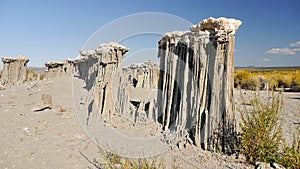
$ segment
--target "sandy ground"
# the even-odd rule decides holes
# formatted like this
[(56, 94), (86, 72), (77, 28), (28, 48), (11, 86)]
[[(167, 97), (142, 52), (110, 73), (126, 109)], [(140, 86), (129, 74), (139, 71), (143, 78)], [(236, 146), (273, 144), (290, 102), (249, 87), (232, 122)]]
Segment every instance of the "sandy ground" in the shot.
[[(95, 160), (101, 162), (101, 153), (98, 147), (88, 138), (78, 122), (73, 103), (71, 81), (67, 76), (66, 78), (55, 79), (47, 81), (30, 82), (23, 85), (13, 87), (9, 87), (4, 90), (0, 90), (0, 117), (1, 121), (0, 126), (1, 130), (0, 135), (0, 168), (83, 168), (97, 168), (91, 162)], [(198, 149), (190, 145), (188, 148), (181, 150), (174, 150), (160, 155), (158, 159), (163, 158), (168, 166), (175, 158), (176, 164), (182, 168), (254, 168), (245, 164), (232, 156), (226, 156), (215, 153), (207, 152)], [(292, 130), (300, 120), (299, 106), (300, 106), (300, 93), (285, 94), (288, 111), (284, 118), (284, 129), (285, 135), (289, 140), (292, 135)], [(52, 95), (53, 109), (39, 112), (33, 112), (32, 109), (42, 104), (41, 97), (43, 93)]]

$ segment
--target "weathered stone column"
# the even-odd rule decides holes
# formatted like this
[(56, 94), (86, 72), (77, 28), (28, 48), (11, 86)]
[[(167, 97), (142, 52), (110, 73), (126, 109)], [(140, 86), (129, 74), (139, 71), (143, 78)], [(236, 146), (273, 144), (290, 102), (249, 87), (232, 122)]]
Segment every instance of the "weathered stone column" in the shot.
[(72, 76), (75, 70), (75, 65), (74, 60), (68, 59), (62, 62), (46, 62), (45, 65), (47, 68), (45, 75), (47, 79), (52, 78), (57, 78), (67, 76)]
[(133, 64), (126, 68), (123, 68), (119, 73), (114, 81), (115, 85), (115, 91), (113, 95), (116, 107), (116, 112), (129, 119), (137, 123), (146, 123), (155, 121), (156, 117), (155, 112), (156, 107), (157, 89), (159, 69), (157, 65), (151, 61), (147, 61), (143, 64)]
[[(87, 91), (94, 90), (94, 98), (90, 103), (88, 115), (87, 119), (93, 118), (95, 122), (100, 116), (98, 115), (106, 116), (111, 113), (115, 113), (116, 109), (113, 105), (114, 101), (112, 97), (113, 83), (113, 78), (119, 67), (121, 67), (122, 61), (125, 56), (125, 53), (129, 51), (130, 49), (117, 43), (111, 42), (112, 43), (102, 44), (95, 50), (90, 50), (80, 51), (80, 56), (74, 61), (75, 65), (75, 76), (77, 76), (81, 79), (85, 81)], [(100, 112), (95, 112), (96, 108)], [(92, 117), (89, 116), (92, 115)]]
[(64, 67), (64, 62), (46, 62), (45, 65), (47, 68), (47, 70), (45, 72), (45, 77), (46, 79), (55, 78), (61, 77), (65, 74), (64, 72), (63, 65)]
[(27, 57), (20, 55), (16, 57), (18, 58), (2, 58), (3, 66), (3, 68), (1, 80), (1, 85), (5, 86), (12, 85), (17, 85), (25, 82), (26, 78), (27, 62), (28, 64), (29, 60)]
[(159, 82), (159, 88), (162, 92), (158, 97), (159, 108), (158, 112), (162, 115), (157, 119), (163, 126), (165, 131), (170, 131), (178, 135), (178, 143), (182, 143), (184, 138), (191, 138), (195, 145), (200, 146), (205, 149), (216, 151), (230, 152), (233, 148), (233, 143), (235, 136), (235, 122), (233, 92), (233, 88), (234, 82), (233, 78), (234, 68), (234, 49), (235, 35), (238, 28), (242, 22), (234, 19), (218, 18), (219, 19), (209, 18), (196, 25), (192, 26), (189, 32), (176, 32), (166, 33), (159, 42), (159, 51), (158, 56), (160, 59), (160, 68), (161, 70)]

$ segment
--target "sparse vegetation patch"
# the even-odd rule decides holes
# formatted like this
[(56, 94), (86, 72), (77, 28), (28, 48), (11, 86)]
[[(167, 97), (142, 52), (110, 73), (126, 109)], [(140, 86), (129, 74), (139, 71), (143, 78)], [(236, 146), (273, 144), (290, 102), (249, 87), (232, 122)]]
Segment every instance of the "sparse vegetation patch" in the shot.
[(269, 89), (274, 90), (280, 88), (284, 88), (293, 91), (300, 91), (300, 69), (295, 69), (265, 70), (246, 70), (243, 69), (235, 71), (234, 78), (234, 83), (236, 88), (240, 88), (250, 90), (255, 90), (258, 88), (262, 90), (263, 89)]
[(300, 141), (299, 128), (294, 134), (293, 143), (291, 147), (287, 146), (284, 139), (282, 135), (281, 120), (280, 121), (282, 108), (283, 103), (281, 94), (275, 95), (273, 91), (273, 93), (269, 93), (267, 98), (263, 100), (259, 92), (257, 92), (253, 99), (250, 101), (252, 108), (248, 108), (244, 105), (242, 109), (239, 110), (241, 114), (242, 119), (242, 123), (240, 124), (241, 130), (241, 134), (240, 138), (241, 143), (240, 148), (240, 152), (246, 156), (247, 161), (253, 164), (258, 161), (263, 162), (275, 162), (283, 165), (288, 168), (300, 168)]

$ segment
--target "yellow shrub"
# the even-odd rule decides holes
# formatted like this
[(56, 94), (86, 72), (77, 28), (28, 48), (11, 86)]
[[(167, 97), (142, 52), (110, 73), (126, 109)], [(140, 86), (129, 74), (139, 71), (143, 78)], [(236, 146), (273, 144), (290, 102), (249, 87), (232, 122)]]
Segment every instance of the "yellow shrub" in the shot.
[(253, 90), (257, 87), (263, 87), (263, 83), (268, 83), (270, 89), (272, 90), (276, 88), (292, 88), (292, 90), (300, 90), (300, 69), (277, 69), (275, 70), (237, 70), (235, 73), (234, 77), (235, 87), (240, 87), (240, 88)]

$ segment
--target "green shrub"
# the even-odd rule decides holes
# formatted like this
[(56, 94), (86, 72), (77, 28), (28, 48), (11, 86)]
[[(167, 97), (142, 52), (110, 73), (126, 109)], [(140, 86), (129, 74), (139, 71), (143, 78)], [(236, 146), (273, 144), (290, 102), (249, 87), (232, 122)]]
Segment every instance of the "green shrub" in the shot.
[(300, 131), (298, 127), (294, 133), (293, 138), (293, 142), (291, 147), (285, 145), (283, 146), (283, 150), (280, 152), (276, 161), (281, 164), (288, 168), (300, 169)]
[[(253, 164), (257, 161), (266, 162), (275, 162), (281, 164), (288, 168), (300, 169), (300, 130), (298, 129), (294, 133), (293, 142), (291, 147), (287, 146), (282, 136), (282, 133), (280, 117), (280, 113), (283, 103), (281, 94), (275, 95), (273, 91), (271, 97), (269, 97), (270, 93), (269, 91), (268, 95), (267, 100), (262, 100), (260, 93), (258, 92), (250, 102), (253, 109), (249, 110), (244, 106), (240, 111), (242, 119), (241, 128), (241, 134), (239, 138), (240, 142), (240, 152), (246, 156), (247, 161)], [(243, 101), (245, 99), (242, 97)]]
[(281, 95), (274, 96), (274, 94), (264, 102), (261, 97), (259, 93), (255, 95), (252, 101), (252, 110), (247, 110), (246, 106), (243, 110), (245, 111), (240, 111), (242, 119), (242, 123), (240, 124), (242, 133), (240, 137), (241, 143), (240, 152), (245, 155), (247, 160), (252, 164), (257, 161), (266, 162), (270, 162), (276, 160), (276, 155), (279, 150), (279, 147), (282, 140), (282, 135), (281, 124), (279, 121), (280, 114), (279, 112), (282, 106)]

